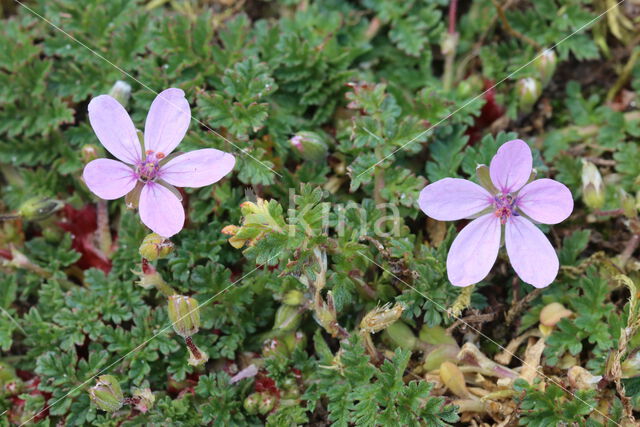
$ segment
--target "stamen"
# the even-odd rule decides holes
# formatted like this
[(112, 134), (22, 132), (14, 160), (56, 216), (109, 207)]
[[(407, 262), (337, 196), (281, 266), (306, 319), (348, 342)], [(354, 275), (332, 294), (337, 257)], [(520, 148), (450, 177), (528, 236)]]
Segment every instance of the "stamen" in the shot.
[(146, 154), (149, 155), (153, 154), (155, 152), (152, 150), (146, 150)]
[(159, 159), (161, 159), (165, 157), (165, 154), (161, 152), (159, 152), (156, 154), (156, 158)]

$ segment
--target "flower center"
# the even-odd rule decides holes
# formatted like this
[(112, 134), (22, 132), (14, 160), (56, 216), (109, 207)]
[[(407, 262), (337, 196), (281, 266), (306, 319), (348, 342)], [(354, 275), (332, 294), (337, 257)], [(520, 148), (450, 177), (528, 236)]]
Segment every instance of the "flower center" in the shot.
[(494, 197), (494, 206), (495, 208), (494, 215), (500, 219), (501, 224), (505, 225), (507, 221), (512, 215), (517, 216), (519, 215), (516, 210), (516, 201), (514, 197), (510, 194), (499, 194)]
[(136, 171), (139, 180), (144, 183), (151, 181), (155, 179), (160, 168), (159, 165), (159, 161), (166, 156), (162, 152), (155, 153), (151, 150), (147, 150), (145, 160), (138, 164)]

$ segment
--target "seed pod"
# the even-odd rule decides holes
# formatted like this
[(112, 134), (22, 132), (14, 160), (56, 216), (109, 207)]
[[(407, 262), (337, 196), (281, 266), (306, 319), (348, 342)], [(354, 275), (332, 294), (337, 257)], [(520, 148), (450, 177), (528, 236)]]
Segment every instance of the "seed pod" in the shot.
[(542, 89), (539, 81), (530, 77), (520, 79), (516, 83), (516, 90), (519, 101), (520, 111), (524, 113), (530, 112), (542, 93)]
[(593, 163), (583, 160), (582, 175), (581, 173), (583, 200), (585, 205), (592, 209), (599, 209), (604, 205), (605, 199), (605, 187), (600, 173), (597, 167)]
[(103, 375), (98, 377), (97, 384), (89, 389), (89, 394), (91, 401), (102, 410), (108, 412), (114, 412), (118, 410), (122, 407), (124, 401), (124, 397), (118, 382), (114, 376), (108, 375)]
[(547, 85), (555, 72), (557, 64), (557, 59), (556, 55), (554, 51), (550, 49), (546, 49), (538, 55), (534, 61), (534, 66), (537, 72), (543, 87)]
[(176, 333), (183, 337), (190, 337), (198, 332), (200, 323), (199, 303), (193, 298), (181, 295), (172, 295), (168, 297), (168, 313), (174, 329)]
[(297, 150), (303, 159), (311, 161), (321, 161), (326, 158), (328, 151), (328, 147), (324, 137), (316, 132), (302, 131), (293, 136), (290, 140), (291, 145)]
[(155, 233), (149, 233), (143, 240), (142, 244), (140, 245), (139, 252), (142, 257), (150, 261), (153, 261), (164, 258), (174, 251), (174, 244), (169, 240)]

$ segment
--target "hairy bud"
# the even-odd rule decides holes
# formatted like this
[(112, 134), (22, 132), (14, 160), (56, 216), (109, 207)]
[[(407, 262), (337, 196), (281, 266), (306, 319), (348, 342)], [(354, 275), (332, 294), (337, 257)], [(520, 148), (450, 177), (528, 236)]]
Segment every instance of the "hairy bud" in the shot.
[(92, 402), (102, 410), (108, 412), (114, 412), (120, 409), (124, 402), (124, 397), (117, 379), (113, 376), (109, 375), (103, 375), (98, 377), (97, 383), (89, 389), (89, 395)]
[(583, 160), (583, 165), (581, 177), (582, 179), (582, 190), (584, 203), (591, 209), (600, 209), (603, 205), (605, 201), (605, 187), (600, 173), (597, 167), (593, 163)]
[(315, 132), (303, 131), (298, 133), (289, 140), (291, 144), (299, 153), (303, 159), (311, 161), (320, 161), (326, 158), (328, 151), (328, 146), (323, 136)]
[(519, 101), (520, 111), (526, 113), (530, 112), (542, 93), (542, 88), (540, 82), (536, 79), (529, 77), (520, 79), (516, 83), (516, 90)]
[(176, 333), (183, 337), (190, 337), (198, 332), (200, 323), (199, 303), (193, 298), (181, 295), (172, 295), (168, 297), (168, 313), (174, 329)]
[(142, 243), (139, 248), (139, 252), (142, 257), (148, 260), (153, 261), (164, 258), (174, 251), (174, 246), (171, 241), (155, 233), (150, 233), (144, 238)]

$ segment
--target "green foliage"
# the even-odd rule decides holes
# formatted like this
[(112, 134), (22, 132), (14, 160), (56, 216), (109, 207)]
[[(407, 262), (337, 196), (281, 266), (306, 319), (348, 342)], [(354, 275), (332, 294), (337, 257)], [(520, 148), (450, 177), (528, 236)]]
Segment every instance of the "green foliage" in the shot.
[[(633, 45), (617, 35), (631, 12), (622, 8), (587, 28), (580, 28), (604, 11), (600, 2), (550, 0), (504, 5), (508, 29), (490, 1), (457, 2), (454, 37), (446, 20), (453, 3), (446, 0), (277, 0), (260, 2), (133, 0), (40, 0), (23, 3), (0, 0), (0, 412), (3, 425), (240, 425), (447, 425), (469, 421), (502, 423), (508, 415), (475, 411), (479, 404), (456, 395), (424, 366), (432, 351), (459, 363), (468, 384), (510, 394), (489, 374), (480, 382), (468, 360), (456, 360), (460, 346), (472, 341), (489, 359), (521, 333), (530, 335), (514, 353), (524, 360), (524, 346), (539, 338), (540, 312), (549, 303), (561, 303), (573, 313), (548, 329), (539, 369), (568, 385), (567, 366), (573, 364), (605, 377), (598, 392), (570, 390), (574, 397), (547, 381), (546, 388), (515, 382), (516, 399), (496, 397), (497, 403), (516, 410), (521, 424), (536, 426), (563, 424), (594, 425), (601, 420), (588, 406), (602, 408), (612, 420), (622, 419), (628, 411), (606, 361), (624, 340), (620, 332), (634, 323), (628, 292), (614, 276), (622, 273), (638, 286), (638, 261), (633, 239), (640, 229), (636, 216), (640, 167), (640, 121), (629, 94), (640, 89), (640, 66), (625, 63)], [(531, 146), (538, 175), (566, 183), (575, 198), (574, 213), (565, 223), (542, 226), (559, 253), (560, 271), (554, 284), (538, 292), (518, 279), (502, 250), (490, 275), (468, 293), (448, 283), (446, 255), (463, 225), (427, 220), (416, 203), (424, 185), (448, 177), (476, 180), (476, 166), (489, 163), (503, 142), (522, 138)], [(177, 152), (213, 147), (235, 155), (235, 170), (213, 186), (181, 189), (186, 215), (185, 228), (171, 239), (176, 249), (165, 258), (144, 264), (138, 249), (148, 230), (122, 200), (101, 201), (86, 188), (82, 168), (94, 157), (112, 157), (99, 142), (89, 122), (87, 107), (92, 98), (109, 92), (118, 79), (132, 86), (125, 107), (137, 129), (144, 130), (146, 114), (158, 91), (174, 86), (184, 90), (194, 118)], [(198, 300), (201, 327), (191, 340), (209, 360), (196, 368), (184, 338), (174, 333), (167, 315), (167, 294), (174, 292)], [(519, 111), (515, 79), (538, 76), (535, 63), (525, 66), (544, 48), (560, 41), (557, 70), (531, 112)], [(156, 401), (145, 412), (130, 401), (115, 413), (105, 414), (92, 404), (87, 391), (102, 373), (116, 376), (126, 397), (148, 387)], [(384, 333), (366, 335), (360, 325), (369, 313), (389, 309), (405, 326), (414, 349), (401, 351)], [(592, 161), (604, 177), (605, 213), (592, 211), (582, 203), (582, 160)], [(640, 337), (631, 335), (623, 352), (623, 382), (637, 410), (640, 398), (636, 361)], [(53, 197), (65, 207), (46, 218), (20, 218), (20, 206), (35, 197)], [(321, 135), (327, 151), (313, 160), (291, 140), (301, 131)], [(466, 326), (448, 311), (462, 304)], [(437, 330), (447, 345), (424, 338)], [(261, 407), (250, 406), (259, 394)]]

